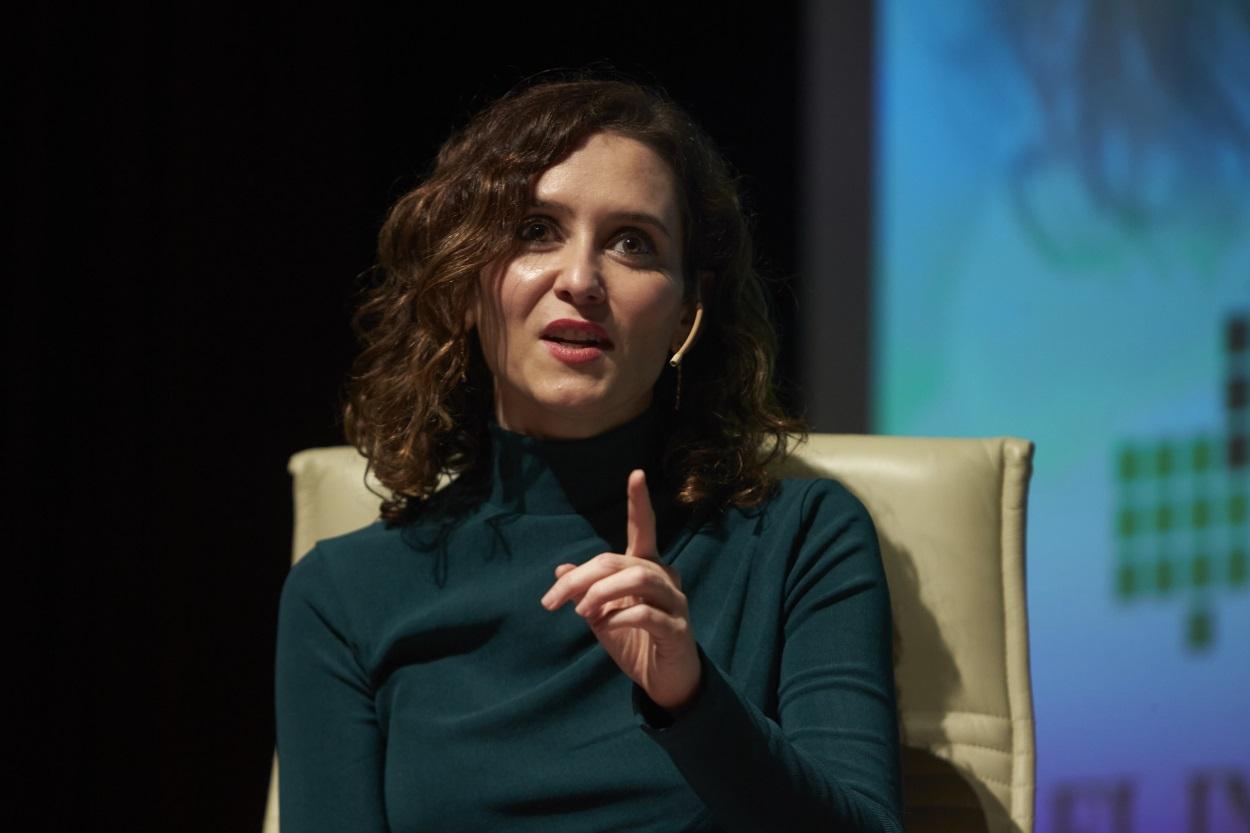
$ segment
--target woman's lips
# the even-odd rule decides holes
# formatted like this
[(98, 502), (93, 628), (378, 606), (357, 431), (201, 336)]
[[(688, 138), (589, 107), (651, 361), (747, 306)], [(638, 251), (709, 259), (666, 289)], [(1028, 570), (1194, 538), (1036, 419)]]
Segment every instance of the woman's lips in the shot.
[(554, 340), (544, 339), (544, 343), (553, 357), (569, 365), (578, 365), (587, 363), (595, 360), (602, 356), (605, 350), (594, 344), (579, 344)]
[(575, 365), (594, 361), (613, 346), (604, 329), (593, 322), (572, 319), (559, 319), (547, 325), (540, 336), (553, 356), (566, 364)]

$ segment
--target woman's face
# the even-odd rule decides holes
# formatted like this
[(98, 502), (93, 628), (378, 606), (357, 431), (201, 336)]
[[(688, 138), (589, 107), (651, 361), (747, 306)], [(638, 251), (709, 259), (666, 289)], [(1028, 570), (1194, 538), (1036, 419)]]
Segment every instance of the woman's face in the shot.
[(528, 216), (516, 232), (522, 249), (517, 256), (482, 273), (480, 298), (474, 317), (487, 363), (495, 379), (496, 421), (508, 430), (540, 437), (577, 438), (596, 435), (640, 415), (650, 403), (652, 392), (669, 352), (680, 346), (690, 326), (682, 294), (680, 214), (673, 175), (667, 164), (647, 145), (610, 133), (593, 134), (562, 162), (546, 170), (537, 180)]

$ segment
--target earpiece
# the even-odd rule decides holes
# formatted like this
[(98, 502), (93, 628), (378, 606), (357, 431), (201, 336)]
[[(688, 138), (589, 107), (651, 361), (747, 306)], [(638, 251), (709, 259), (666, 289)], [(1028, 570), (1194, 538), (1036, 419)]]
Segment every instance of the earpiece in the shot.
[(694, 314), (694, 319), (689, 332), (683, 343), (669, 360), (669, 365), (674, 368), (678, 368), (684, 355), (695, 341), (701, 325), (703, 314), (703, 305), (697, 301)]

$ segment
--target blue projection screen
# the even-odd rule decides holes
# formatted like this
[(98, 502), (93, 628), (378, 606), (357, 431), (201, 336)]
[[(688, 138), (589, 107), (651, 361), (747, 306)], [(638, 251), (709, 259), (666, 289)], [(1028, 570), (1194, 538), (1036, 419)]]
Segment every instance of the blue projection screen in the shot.
[(893, 0), (878, 4), (872, 410), (875, 432), (913, 435), (1017, 435), (1037, 442), (1029, 511), (1028, 593), (1038, 749), (1037, 830), (1056, 833), (1250, 831), (1250, 612), (1247, 432), (1248, 329), (1250, 325), (1250, 7), (1246, 3), (950, 2)]

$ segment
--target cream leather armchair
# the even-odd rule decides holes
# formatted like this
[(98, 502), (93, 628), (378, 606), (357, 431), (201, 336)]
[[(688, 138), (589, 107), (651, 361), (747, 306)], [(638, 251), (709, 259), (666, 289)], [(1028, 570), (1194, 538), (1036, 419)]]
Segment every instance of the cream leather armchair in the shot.
[[(1033, 828), (1035, 756), (1025, 593), (1025, 517), (1033, 444), (1016, 438), (938, 439), (814, 434), (782, 467), (782, 476), (828, 476), (840, 480), (864, 502), (876, 523), (890, 587), (896, 635), (895, 672), (902, 735), (906, 828), (910, 833), (933, 831), (986, 831), (990, 833), (1031, 833)], [(363, 487), (364, 460), (350, 447), (303, 450), (290, 459), (295, 504), (294, 559), (308, 551), (317, 540), (364, 526), (377, 517), (378, 499)], [(275, 759), (264, 832), (278, 833), (277, 763)]]

